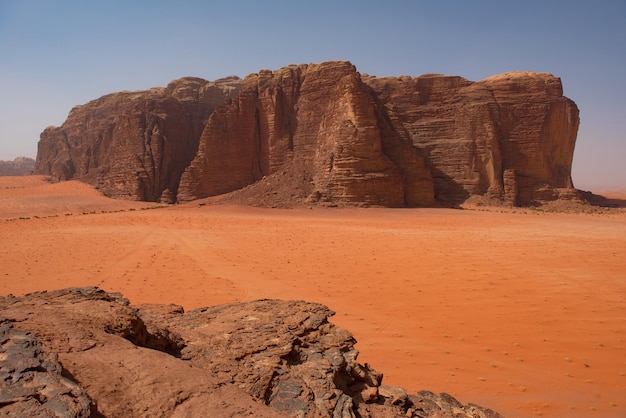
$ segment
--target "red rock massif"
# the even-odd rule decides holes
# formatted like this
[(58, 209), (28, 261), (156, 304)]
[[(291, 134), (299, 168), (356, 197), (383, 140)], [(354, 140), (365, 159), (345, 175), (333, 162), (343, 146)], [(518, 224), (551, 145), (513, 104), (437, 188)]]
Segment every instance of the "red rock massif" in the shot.
[(140, 92), (112, 94), (73, 109), (61, 128), (49, 127), (41, 134), (35, 174), (51, 175), (54, 180), (77, 179), (93, 184), (108, 196), (153, 201), (186, 201), (240, 190), (241, 199), (259, 204), (279, 205), (303, 203), (376, 205), (393, 207), (442, 206), (458, 205), (470, 199), (515, 205), (528, 205), (576, 195), (570, 173), (579, 120), (576, 103), (563, 96), (560, 79), (546, 73), (510, 72), (474, 82), (455, 76), (431, 75), (378, 78), (360, 74), (350, 62), (336, 61), (318, 64), (292, 65), (273, 72), (265, 70), (241, 80), (233, 77), (211, 83), (194, 77), (174, 81), (167, 87)]
[(199, 138), (207, 118), (225, 99), (237, 93), (242, 85), (238, 78), (228, 78), (210, 82), (197, 78), (187, 77), (171, 82), (166, 88), (154, 88), (146, 91), (113, 93), (72, 109), (62, 128), (49, 127), (42, 133), (38, 148), (35, 173), (45, 173), (51, 175), (53, 180), (77, 179), (96, 186), (105, 194), (112, 197), (152, 201), (173, 199), (181, 174), (195, 156)]

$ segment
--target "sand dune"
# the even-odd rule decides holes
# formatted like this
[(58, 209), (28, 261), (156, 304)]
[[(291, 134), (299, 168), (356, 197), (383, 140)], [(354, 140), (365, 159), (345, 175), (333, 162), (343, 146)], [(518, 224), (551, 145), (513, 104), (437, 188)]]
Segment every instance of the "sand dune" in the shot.
[(176, 303), (188, 308), (262, 298), (302, 299), (324, 303), (337, 312), (333, 322), (349, 330), (357, 337), (360, 360), (385, 373), (385, 382), (415, 390), (447, 391), (464, 402), (475, 402), (510, 416), (626, 416), (626, 213), (623, 209), (601, 214), (555, 214), (528, 210), (370, 209), (314, 209), (270, 210), (235, 206), (190, 204), (150, 210), (155, 204), (105, 199), (89, 186), (75, 182), (48, 184), (41, 177), (0, 178), (0, 295), (74, 286), (96, 285), (108, 291), (120, 291), (134, 303)]
[(59, 183), (49, 183), (46, 176), (25, 176), (21, 177), (9, 176), (0, 176), (0, 219), (9, 219), (23, 217), (43, 217), (57, 215), (66, 215), (108, 211), (124, 210), (153, 207), (158, 205), (153, 203), (132, 201), (123, 201), (110, 199), (103, 196), (91, 186), (75, 180)]

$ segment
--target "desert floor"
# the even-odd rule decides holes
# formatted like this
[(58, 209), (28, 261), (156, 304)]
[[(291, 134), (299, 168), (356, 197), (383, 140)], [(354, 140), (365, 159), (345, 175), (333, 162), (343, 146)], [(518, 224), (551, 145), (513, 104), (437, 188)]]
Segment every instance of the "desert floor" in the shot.
[(509, 416), (626, 416), (626, 210), (621, 209), (612, 214), (557, 214), (530, 210), (374, 209), (263, 209), (233, 206), (192, 204), (158, 208), (155, 204), (109, 200), (88, 186), (75, 182), (48, 184), (40, 177), (0, 177), (0, 294), (22, 294), (38, 290), (94, 285), (109, 291), (120, 291), (134, 303), (176, 303), (188, 310), (202, 306), (265, 298), (302, 299), (324, 303), (336, 312), (332, 322), (351, 331), (358, 341), (359, 359), (385, 374), (384, 383), (406, 387), (411, 393), (423, 389), (449, 393), (464, 402), (478, 403)]

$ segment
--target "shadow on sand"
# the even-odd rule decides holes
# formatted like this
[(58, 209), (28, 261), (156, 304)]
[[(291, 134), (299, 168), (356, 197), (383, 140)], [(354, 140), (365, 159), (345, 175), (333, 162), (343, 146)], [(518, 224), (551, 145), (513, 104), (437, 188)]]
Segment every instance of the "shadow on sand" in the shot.
[(620, 197), (614, 196), (610, 193), (606, 193), (598, 194), (587, 191), (580, 191), (581, 195), (586, 201), (595, 206), (613, 208), (626, 208), (626, 198), (624, 198), (620, 195)]

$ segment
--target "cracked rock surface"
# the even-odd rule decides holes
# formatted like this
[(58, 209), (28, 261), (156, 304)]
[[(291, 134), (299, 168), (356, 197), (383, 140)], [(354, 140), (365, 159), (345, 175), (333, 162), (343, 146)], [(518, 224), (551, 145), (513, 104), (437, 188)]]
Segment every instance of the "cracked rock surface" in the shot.
[(353, 335), (327, 321), (334, 313), (323, 305), (301, 301), (263, 300), (203, 308), (185, 313), (181, 307), (173, 305), (144, 305), (133, 307), (120, 294), (104, 292), (96, 287), (34, 293), (20, 298), (0, 297), (0, 332), (0, 415), (19, 416), (104, 416), (108, 417), (201, 416), (223, 417), (240, 416), (276, 417), (284, 416), (307, 417), (498, 417), (498, 413), (472, 404), (464, 405), (448, 395), (424, 391), (410, 395), (403, 389), (382, 384), (383, 376), (367, 364), (358, 363)]
[(80, 386), (70, 379), (64, 376), (63, 370), (54, 353), (44, 351), (40, 342), (30, 333), (15, 328), (11, 322), (4, 318), (0, 318), (0, 415), (10, 416), (67, 417), (90, 417), (90, 401)]

